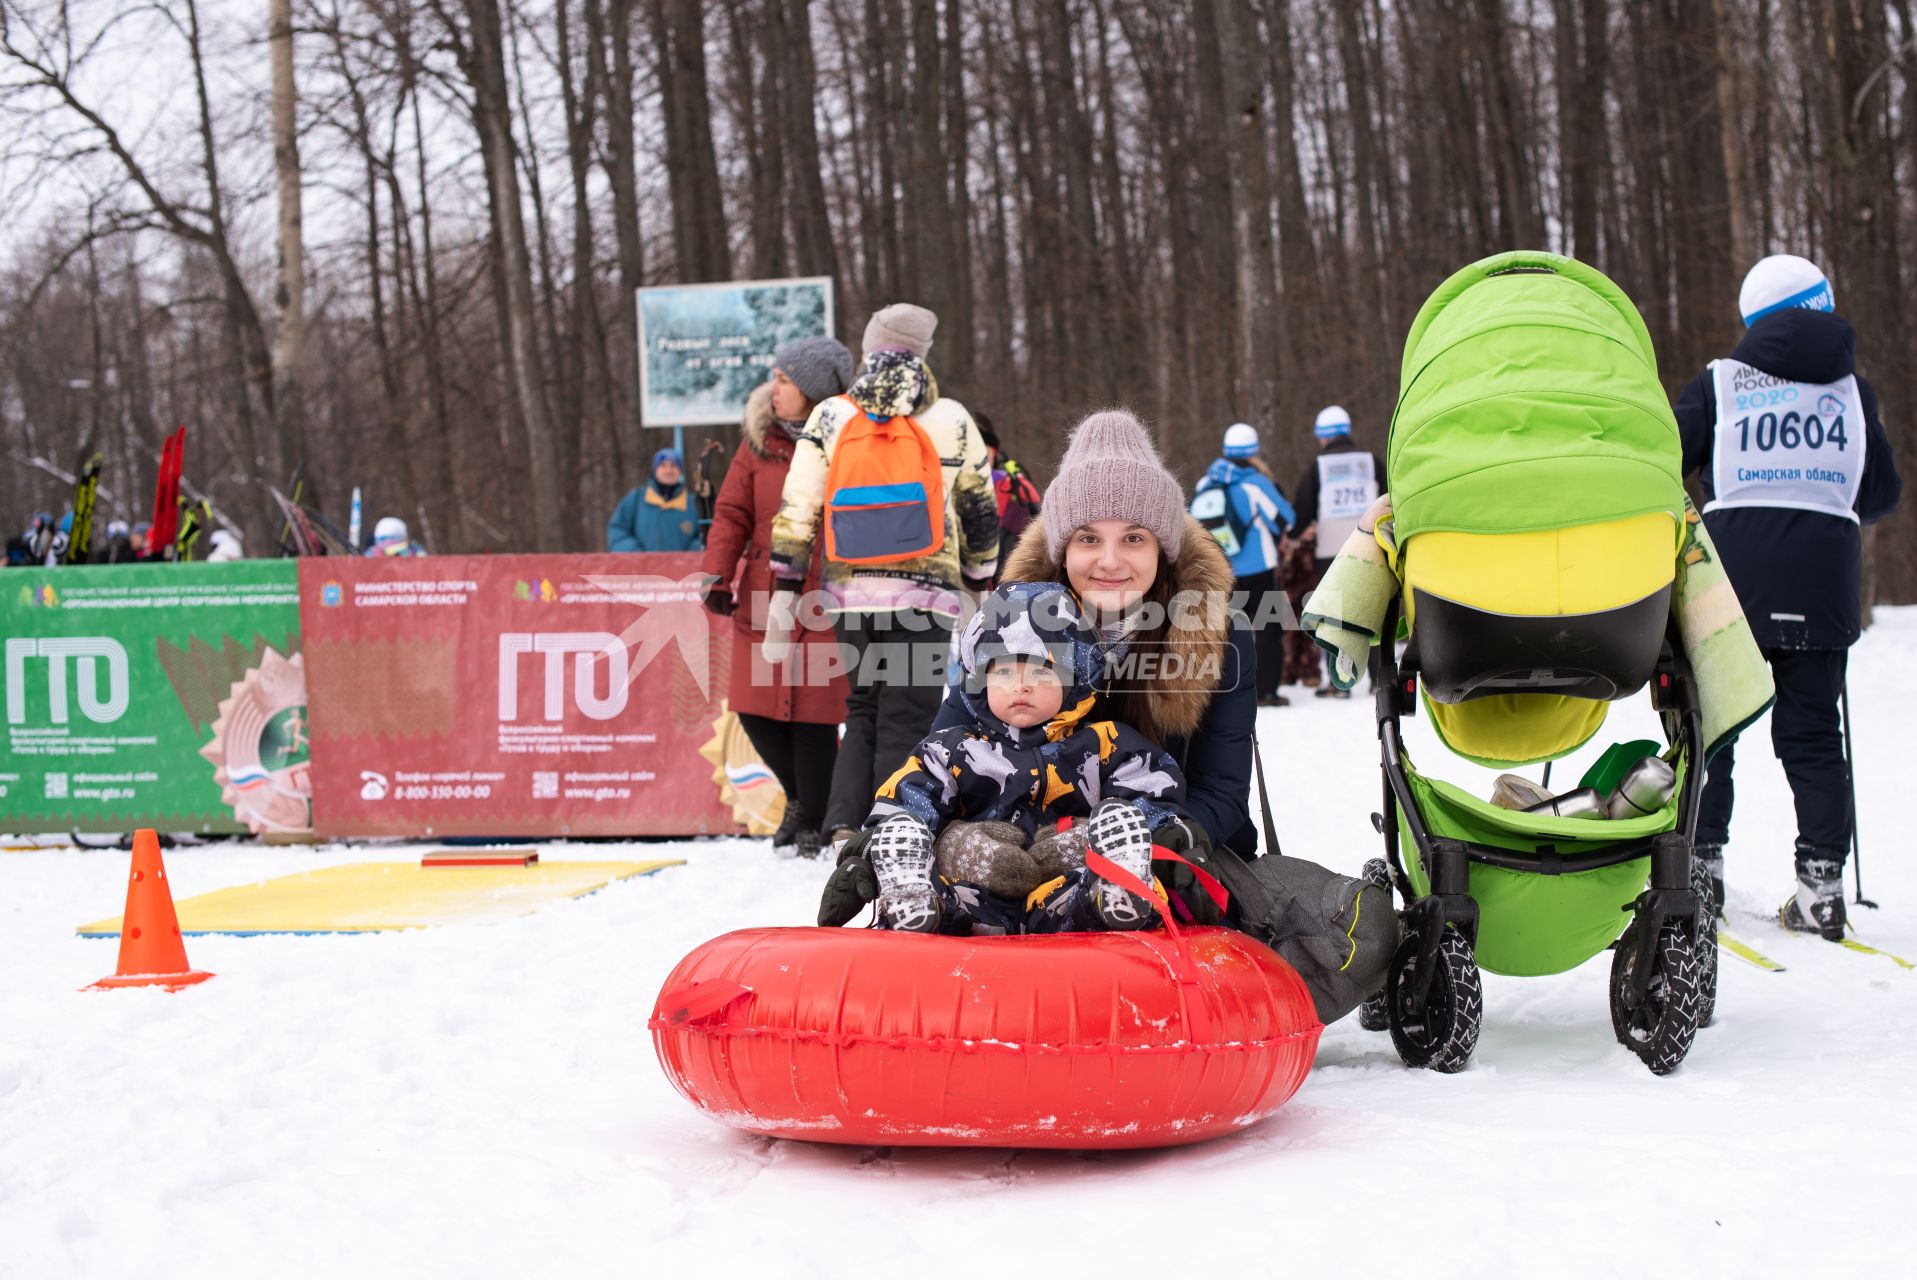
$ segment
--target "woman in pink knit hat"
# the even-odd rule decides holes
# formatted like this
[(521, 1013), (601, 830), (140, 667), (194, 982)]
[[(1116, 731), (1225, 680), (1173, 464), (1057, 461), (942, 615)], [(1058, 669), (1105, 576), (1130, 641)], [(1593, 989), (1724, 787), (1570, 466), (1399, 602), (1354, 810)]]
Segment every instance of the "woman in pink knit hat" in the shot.
[[(1340, 876), (1303, 859), (1259, 856), (1259, 829), (1249, 812), (1257, 705), (1253, 636), (1245, 620), (1229, 609), (1235, 578), (1218, 542), (1186, 512), (1183, 488), (1163, 464), (1146, 428), (1127, 410), (1107, 410), (1089, 416), (1075, 427), (1039, 515), (1003, 565), (1003, 580), (1067, 582), (1098, 622), (1107, 671), (1094, 713), (1131, 726), (1173, 755), (1185, 773), (1187, 820), (1153, 833), (1156, 842), (1212, 870), (1234, 896), (1226, 919), (1274, 945), (1302, 974), (1326, 1023), (1344, 1014), (1380, 987), (1398, 929), (1386, 892), (1371, 881)], [(848, 844), (821, 901), (820, 924), (845, 924), (878, 892), (857, 841)], [(1160, 862), (1159, 877), (1199, 920), (1218, 918), (1184, 866)], [(964, 723), (964, 712), (948, 700), (933, 729)]]

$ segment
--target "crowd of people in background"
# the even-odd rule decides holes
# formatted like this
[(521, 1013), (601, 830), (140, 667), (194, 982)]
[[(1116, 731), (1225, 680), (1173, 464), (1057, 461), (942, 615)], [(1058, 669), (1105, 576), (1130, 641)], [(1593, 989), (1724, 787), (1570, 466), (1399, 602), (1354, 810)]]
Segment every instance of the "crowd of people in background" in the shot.
[[(1016, 711), (1000, 714), (995, 681), (1034, 680), (1038, 706), (1089, 687), (1069, 649), (1007, 650), (1004, 673), (955, 631), (999, 583), (1070, 582), (1075, 635), (1108, 661), (1136, 645), (1187, 642), (1142, 631), (1138, 603), (1192, 587), (1235, 594), (1241, 614), (1230, 628), (1194, 640), (1234, 668), (1202, 691), (1160, 680), (1141, 692), (1106, 683), (1085, 697), (1177, 756), (1179, 806), (1132, 794), (1159, 827), (1176, 815), (1210, 834), (1181, 837), (1191, 847), (1257, 848), (1246, 805), (1253, 710), (1288, 705), (1287, 684), (1346, 699), (1296, 618), (1385, 482), (1383, 461), (1355, 441), (1351, 414), (1331, 404), (1311, 424), (1317, 452), (1287, 492), (1272, 474), (1257, 425), (1234, 422), (1188, 501), (1143, 427), (1122, 410), (1095, 414), (1077, 426), (1048, 492), (1003, 447), (990, 419), (943, 392), (930, 362), (938, 316), (901, 302), (871, 315), (858, 357), (832, 338), (794, 340), (776, 353), (771, 380), (752, 394), (710, 520), (703, 520), (678, 449), (657, 450), (644, 484), (626, 495), (606, 526), (610, 552), (704, 552), (705, 607), (733, 623), (730, 706), (788, 798), (774, 846), (812, 856), (829, 845), (842, 851), (820, 919), (879, 897), (899, 927), (941, 927), (959, 907), (927, 897), (922, 883), (955, 791), (934, 777), (932, 810), (902, 808), (899, 795), (938, 730), (994, 745), (968, 764), (994, 770), (1029, 743)], [(1890, 513), (1901, 489), (1869, 384), (1855, 374), (1855, 332), (1833, 312), (1831, 285), (1809, 260), (1778, 254), (1752, 268), (1738, 301), (1749, 332), (1733, 353), (1696, 377), (1676, 402), (1685, 472), (1699, 478), (1716, 542), (1776, 680), (1773, 737), (1798, 803), (1796, 927), (1842, 936), (1840, 877), (1852, 822), (1838, 712), (1847, 649), (1860, 635), (1860, 525)], [(1734, 442), (1722, 382), (1727, 368), (1863, 409), (1853, 427), (1863, 464), (1845, 473), (1813, 471), (1787, 503), (1741, 493), (1737, 462), (1753, 448), (1748, 431)], [(1734, 752), (1724, 748), (1710, 767), (1697, 846), (1720, 900)], [(73, 513), (38, 513), (6, 545), (9, 566), (68, 564)], [(93, 563), (121, 564), (175, 558), (175, 548), (153, 546), (151, 525), (112, 520)], [(999, 596), (994, 645), (1028, 632), (1019, 611), (1060, 612), (1054, 595)], [(365, 557), (424, 556), (402, 518), (379, 520)], [(244, 558), (238, 531), (218, 527), (207, 540), (210, 563)], [(864, 851), (877, 814), (906, 834)], [(1073, 788), (1054, 771), (1042, 792), (1047, 813)], [(955, 676), (936, 678), (956, 648)], [(1066, 741), (1076, 720), (1047, 731)]]
[[(5, 564), (10, 567), (55, 567), (76, 562), (67, 556), (67, 539), (71, 536), (72, 514), (69, 510), (57, 523), (49, 513), (37, 513), (22, 533), (7, 540)], [(182, 556), (180, 548), (152, 545), (152, 523), (113, 519), (107, 523), (105, 543), (77, 562), (112, 565), (192, 559), (191, 551)], [(426, 556), (426, 549), (411, 537), (405, 520), (390, 515), (377, 521), (373, 536), (360, 553), (368, 558)], [(203, 563), (226, 563), (248, 558), (240, 531), (222, 526), (208, 533)]]

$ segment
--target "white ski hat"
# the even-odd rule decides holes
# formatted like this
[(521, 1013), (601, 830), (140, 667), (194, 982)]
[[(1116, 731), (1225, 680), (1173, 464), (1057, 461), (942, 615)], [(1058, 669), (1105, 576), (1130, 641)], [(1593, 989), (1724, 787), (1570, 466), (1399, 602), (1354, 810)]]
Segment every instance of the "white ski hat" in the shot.
[(375, 541), (404, 540), (408, 538), (408, 528), (404, 520), (398, 517), (388, 516), (382, 518), (376, 523), (374, 533)]
[(1330, 405), (1321, 410), (1316, 418), (1314, 426), (1314, 436), (1318, 439), (1330, 439), (1350, 434), (1351, 420), (1349, 413), (1342, 407), (1337, 405)]
[(1767, 257), (1755, 264), (1746, 275), (1739, 292), (1739, 310), (1747, 327), (1766, 314), (1789, 308), (1802, 308), (1829, 312), (1834, 310), (1834, 295), (1827, 278), (1815, 264), (1799, 255), (1781, 254)]
[(1223, 451), (1225, 457), (1234, 459), (1254, 456), (1260, 452), (1260, 443), (1256, 429), (1247, 423), (1233, 423), (1224, 434)]

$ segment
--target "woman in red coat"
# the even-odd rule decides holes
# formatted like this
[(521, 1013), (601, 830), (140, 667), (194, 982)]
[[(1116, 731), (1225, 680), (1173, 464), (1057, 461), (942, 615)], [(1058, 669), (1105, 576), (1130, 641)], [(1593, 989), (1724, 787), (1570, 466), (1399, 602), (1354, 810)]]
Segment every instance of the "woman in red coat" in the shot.
[[(794, 450), (794, 441), (816, 402), (844, 393), (854, 373), (851, 355), (843, 345), (825, 337), (790, 342), (776, 354), (772, 382), (752, 392), (742, 426), (744, 436), (717, 497), (703, 568), (714, 579), (706, 598), (707, 608), (735, 619), (728, 701), (758, 753), (779, 780), (787, 798), (785, 817), (773, 840), (775, 849), (790, 847), (803, 856), (816, 856), (838, 747), (838, 726), (845, 716), (847, 683), (833, 663), (838, 641), (828, 622), (811, 628), (802, 616), (795, 657), (772, 668), (759, 651), (773, 582), (768, 557), (772, 526)], [(817, 552), (804, 591), (820, 587)]]

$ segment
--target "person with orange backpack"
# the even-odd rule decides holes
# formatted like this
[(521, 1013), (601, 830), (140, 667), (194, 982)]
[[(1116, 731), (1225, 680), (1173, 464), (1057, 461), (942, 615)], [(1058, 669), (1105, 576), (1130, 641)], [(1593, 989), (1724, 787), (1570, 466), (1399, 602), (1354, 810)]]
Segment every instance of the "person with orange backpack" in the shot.
[[(825, 542), (820, 605), (834, 620), (850, 687), (846, 724), (821, 831), (830, 839), (846, 838), (860, 827), (879, 788), (926, 734), (943, 698), (951, 633), (971, 598), (987, 590), (997, 567), (1000, 531), (988, 449), (968, 410), (956, 400), (942, 397), (926, 360), (938, 319), (931, 311), (896, 303), (874, 313), (864, 333), (864, 362), (846, 393), (817, 403), (799, 436), (772, 528), (771, 563), (776, 582), (765, 620), (762, 654), (775, 671), (791, 658), (803, 583), (818, 540)], [(831, 673), (804, 672), (793, 678), (829, 679)]]

